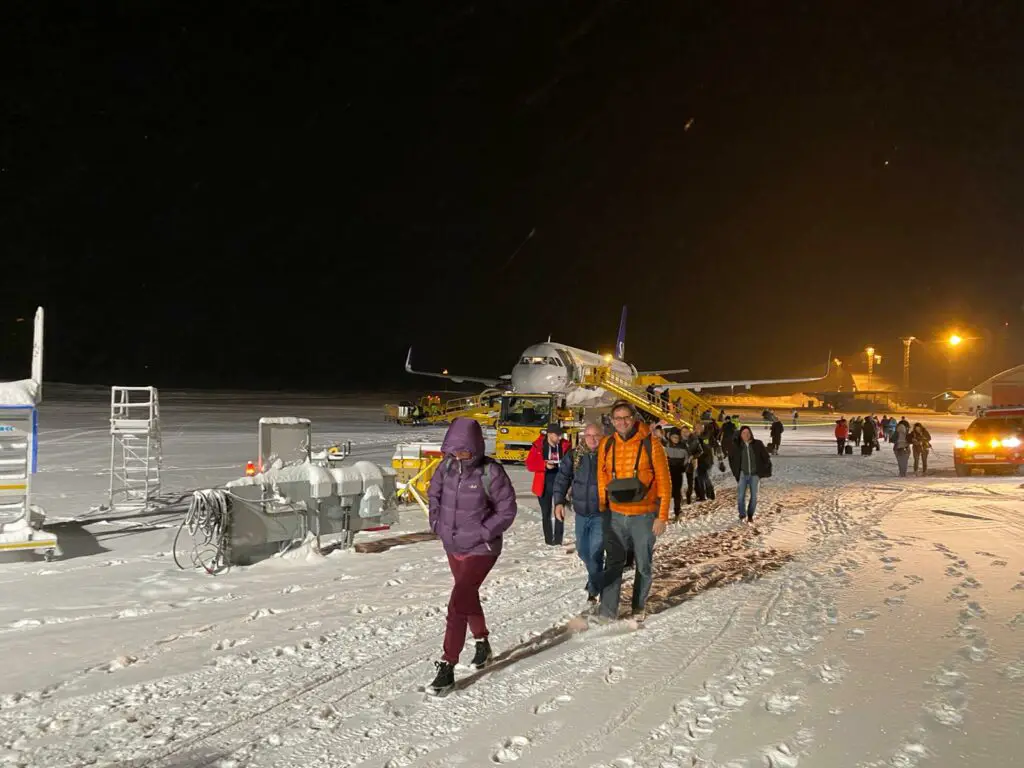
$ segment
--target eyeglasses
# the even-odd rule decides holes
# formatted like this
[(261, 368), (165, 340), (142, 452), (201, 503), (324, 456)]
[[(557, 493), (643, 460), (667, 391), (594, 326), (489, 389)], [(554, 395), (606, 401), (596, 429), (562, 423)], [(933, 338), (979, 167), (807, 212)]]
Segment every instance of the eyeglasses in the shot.
[(634, 416), (630, 415), (624, 416), (612, 417), (612, 421), (623, 423), (630, 422), (634, 420)]

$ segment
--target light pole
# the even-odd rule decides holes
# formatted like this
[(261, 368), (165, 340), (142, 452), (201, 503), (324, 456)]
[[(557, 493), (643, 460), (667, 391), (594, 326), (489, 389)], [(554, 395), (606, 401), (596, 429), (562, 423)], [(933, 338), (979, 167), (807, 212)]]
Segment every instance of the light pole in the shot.
[(917, 338), (913, 336), (909, 336), (900, 338), (904, 345), (903, 370), (903, 387), (904, 391), (909, 391), (910, 387), (910, 357), (911, 345)]
[(868, 374), (868, 390), (871, 391), (871, 381), (873, 373), (875, 354), (875, 350), (873, 346), (869, 346), (864, 350), (867, 356)]
[(958, 333), (954, 332), (947, 338), (948, 351), (947, 387), (952, 391), (954, 384), (954, 380), (953, 376), (954, 370), (954, 359), (956, 351), (965, 340)]

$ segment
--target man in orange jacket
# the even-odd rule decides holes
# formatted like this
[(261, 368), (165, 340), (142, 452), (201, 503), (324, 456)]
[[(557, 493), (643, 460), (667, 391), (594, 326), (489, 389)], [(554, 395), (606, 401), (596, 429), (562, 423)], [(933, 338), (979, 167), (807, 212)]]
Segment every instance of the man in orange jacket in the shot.
[(632, 601), (632, 618), (638, 622), (645, 620), (645, 604), (650, 590), (654, 541), (666, 530), (671, 500), (671, 482), (667, 457), (660, 441), (653, 439), (647, 425), (640, 422), (633, 406), (625, 401), (618, 401), (612, 408), (611, 415), (615, 433), (605, 438), (599, 448), (598, 487), (599, 504), (604, 515), (604, 532), (606, 556), (605, 581), (601, 596), (600, 612), (602, 617), (613, 619), (618, 617), (622, 574), (628, 551), (635, 554), (635, 572)]

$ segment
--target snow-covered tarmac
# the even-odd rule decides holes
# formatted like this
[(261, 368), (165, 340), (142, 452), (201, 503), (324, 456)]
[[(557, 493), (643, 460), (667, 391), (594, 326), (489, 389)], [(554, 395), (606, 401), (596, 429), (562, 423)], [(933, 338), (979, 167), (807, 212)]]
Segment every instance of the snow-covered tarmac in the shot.
[[(422, 692), (440, 648), (450, 577), (439, 543), (425, 542), (373, 554), (340, 551), (325, 557), (304, 550), (216, 577), (176, 569), (169, 555), (179, 516), (58, 528), (67, 556), (58, 562), (25, 561), (0, 564), (0, 766), (238, 766), (300, 768), (323, 766), (474, 766), (518, 761), (523, 766), (944, 766), (1016, 766), (1024, 749), (1024, 478), (954, 478), (950, 447), (960, 420), (931, 417), (934, 477), (898, 479), (891, 451), (871, 457), (837, 457), (829, 428), (787, 430), (774, 477), (762, 485), (759, 523), (753, 535), (736, 528), (732, 476), (718, 477), (719, 501), (695, 507), (659, 541), (656, 558), (673, 565), (661, 577), (672, 593), (642, 631), (596, 630), (566, 639), (555, 630), (583, 606), (585, 571), (575, 556), (542, 544), (538, 509), (523, 468), (509, 468), (520, 494), (520, 514), (484, 593), (495, 652), (519, 648), (518, 660), (466, 681), (446, 699), (427, 699)], [(405, 430), (383, 423), (379, 402), (161, 393), (167, 490), (185, 491), (231, 480), (255, 450), (255, 422), (263, 415), (309, 416), (318, 440), (352, 439), (357, 457), (386, 462), (401, 435), (440, 436), (439, 430)], [(73, 517), (104, 501), (108, 466), (107, 394), (61, 392), (43, 405), (37, 499), (53, 517)], [(424, 530), (422, 511), (404, 511), (399, 531)], [(758, 569), (775, 553), (789, 558), (780, 568)]]

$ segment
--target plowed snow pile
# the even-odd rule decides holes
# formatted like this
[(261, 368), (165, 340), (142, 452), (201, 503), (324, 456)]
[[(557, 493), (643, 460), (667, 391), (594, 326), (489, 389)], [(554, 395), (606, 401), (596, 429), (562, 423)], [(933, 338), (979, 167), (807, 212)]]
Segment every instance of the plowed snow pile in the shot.
[[(949, 451), (958, 421), (937, 417), (928, 422), (936, 444), (933, 477), (899, 479), (890, 450), (872, 457), (836, 456), (828, 427), (786, 431), (774, 478), (763, 482), (756, 527), (737, 526), (733, 478), (716, 473), (718, 500), (692, 506), (658, 543), (649, 618), (641, 631), (624, 622), (572, 635), (564, 627), (584, 606), (586, 573), (576, 555), (543, 544), (538, 508), (525, 469), (509, 467), (520, 496), (520, 514), (483, 592), (497, 663), (479, 675), (460, 668), (457, 689), (442, 700), (424, 696), (441, 643), (451, 577), (439, 542), (414, 534), (426, 529), (422, 511), (409, 509), (397, 530), (356, 539), (382, 542), (356, 551), (305, 551), (215, 576), (177, 570), (169, 555), (178, 515), (59, 528), (68, 557), (53, 563), (26, 560), (0, 565), (0, 654), (0, 766), (246, 766), (266, 768), (492, 765), (558, 766), (744, 766), (1019, 766), (1024, 705), (1024, 511), (1020, 478), (955, 478)], [(232, 480), (255, 450), (255, 424), (260, 415), (308, 416), (318, 438), (353, 440), (356, 459), (387, 460), (398, 437), (439, 438), (439, 430), (404, 430), (383, 423), (376, 403), (210, 398), (161, 394), (168, 491), (182, 491)], [(99, 396), (47, 403), (42, 414), (40, 501), (53, 514), (72, 517), (105, 500), (107, 454), (105, 400)]]

